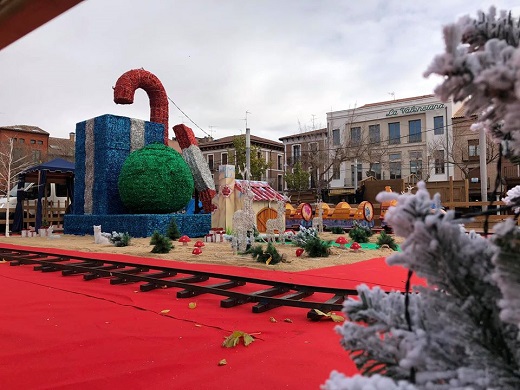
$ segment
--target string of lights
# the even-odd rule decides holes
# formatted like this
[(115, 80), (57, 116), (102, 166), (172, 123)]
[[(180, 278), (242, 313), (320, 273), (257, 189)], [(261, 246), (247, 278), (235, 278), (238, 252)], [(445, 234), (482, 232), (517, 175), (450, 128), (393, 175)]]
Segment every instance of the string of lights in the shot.
[(205, 134), (210, 137), (211, 137), (211, 135), (203, 129), (188, 116), (172, 99), (168, 96), (167, 98), (191, 123)]

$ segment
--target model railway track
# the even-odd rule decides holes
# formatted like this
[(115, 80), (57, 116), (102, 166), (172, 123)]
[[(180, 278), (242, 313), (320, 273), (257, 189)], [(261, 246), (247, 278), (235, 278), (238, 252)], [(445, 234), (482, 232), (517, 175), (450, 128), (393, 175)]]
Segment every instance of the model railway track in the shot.
[[(140, 283), (139, 289), (143, 292), (165, 288), (178, 288), (177, 298), (189, 298), (203, 294), (211, 294), (226, 297), (220, 301), (220, 307), (227, 308), (252, 303), (252, 313), (261, 313), (280, 306), (287, 306), (311, 309), (307, 316), (312, 319), (316, 316), (315, 309), (325, 312), (342, 310), (342, 303), (348, 295), (357, 295), (357, 290), (304, 285), (216, 273), (140, 264), (65, 255), (43, 252), (0, 248), (0, 255), (3, 260), (9, 261), (11, 266), (34, 265), (34, 270), (44, 272), (60, 272), (64, 276), (81, 275), (85, 281), (106, 277), (111, 285), (134, 283)], [(317, 296), (322, 300), (311, 300)]]

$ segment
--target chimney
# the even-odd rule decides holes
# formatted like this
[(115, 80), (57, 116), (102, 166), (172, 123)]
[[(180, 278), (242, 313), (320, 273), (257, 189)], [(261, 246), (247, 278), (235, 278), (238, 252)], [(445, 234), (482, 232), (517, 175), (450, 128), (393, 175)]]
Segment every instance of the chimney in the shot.
[(69, 135), (69, 139), (73, 142), (75, 142), (75, 134), (74, 132), (70, 132)]

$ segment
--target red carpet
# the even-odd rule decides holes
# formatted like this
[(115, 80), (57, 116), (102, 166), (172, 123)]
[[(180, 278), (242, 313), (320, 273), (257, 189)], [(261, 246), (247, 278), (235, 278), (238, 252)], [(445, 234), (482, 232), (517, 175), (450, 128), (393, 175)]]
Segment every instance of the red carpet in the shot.
[[(311, 322), (306, 319), (307, 309), (281, 307), (265, 313), (252, 314), (250, 304), (228, 309), (219, 308), (220, 297), (205, 295), (186, 300), (176, 298), (176, 289), (157, 290), (144, 293), (138, 291), (138, 284), (111, 286), (105, 278), (84, 283), (81, 276), (62, 277), (59, 273), (34, 272), (31, 266), (12, 267), (3, 262), (0, 266), (0, 309), (2, 313), (0, 317), (0, 374), (2, 389), (147, 389), (151, 388), (192, 389), (283, 389), (319, 388), (334, 368), (347, 373), (355, 373), (355, 368), (340, 344), (332, 322)], [(231, 274), (335, 287), (351, 288), (362, 282), (402, 289), (407, 271), (399, 267), (388, 267), (382, 258), (350, 265), (294, 273), (212, 265), (197, 265), (148, 259), (132, 258), (136, 261)], [(254, 334), (257, 340), (248, 347), (222, 348), (222, 341), (235, 330)], [(126, 261), (133, 259), (127, 256), (101, 255)], [(227, 365), (218, 366), (220, 359), (227, 359)], [(194, 301), (197, 306), (193, 310), (187, 306)], [(159, 313), (166, 309), (171, 311), (165, 315)], [(270, 322), (272, 316), (278, 322)], [(293, 322), (283, 322), (287, 318)]]

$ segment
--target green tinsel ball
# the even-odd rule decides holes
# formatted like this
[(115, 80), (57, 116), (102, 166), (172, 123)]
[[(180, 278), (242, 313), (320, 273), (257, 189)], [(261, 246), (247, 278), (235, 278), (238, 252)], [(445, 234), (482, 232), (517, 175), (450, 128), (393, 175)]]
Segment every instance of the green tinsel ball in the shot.
[(144, 147), (131, 153), (124, 162), (119, 176), (118, 183), (119, 194), (124, 205), (132, 212), (138, 214), (165, 214), (180, 210), (188, 203), (192, 196), (194, 189), (194, 183), (192, 173), (181, 155), (177, 151), (162, 144), (156, 143)]

